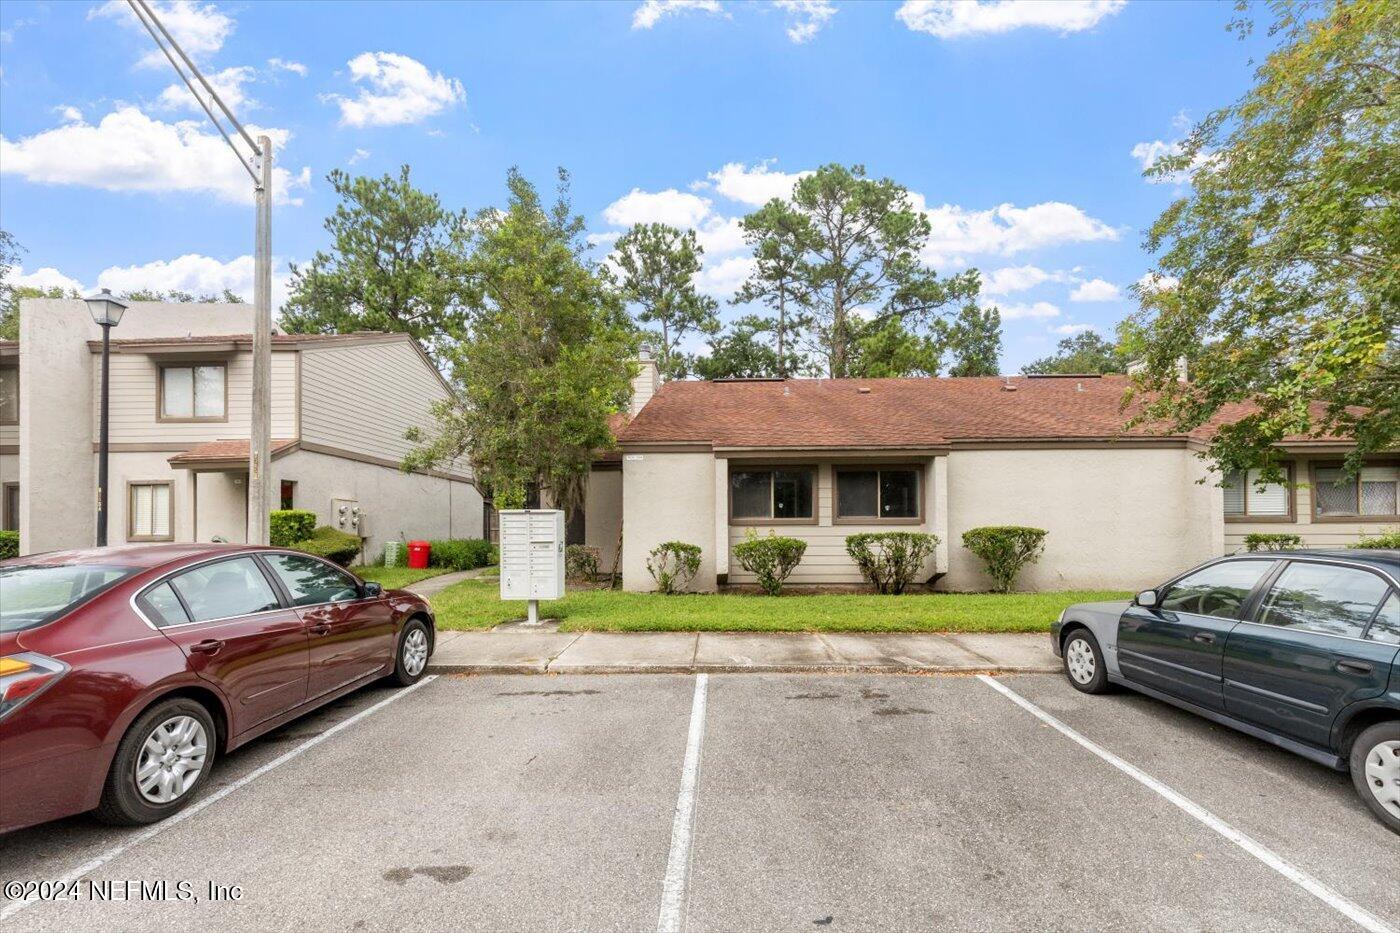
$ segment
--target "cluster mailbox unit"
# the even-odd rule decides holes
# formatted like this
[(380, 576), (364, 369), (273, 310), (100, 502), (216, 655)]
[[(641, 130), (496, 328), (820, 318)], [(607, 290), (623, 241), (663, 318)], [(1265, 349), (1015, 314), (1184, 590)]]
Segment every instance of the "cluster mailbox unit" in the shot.
[(565, 586), (565, 517), (563, 511), (553, 510), (522, 509), (499, 511), (500, 595), (502, 600), (528, 600), (527, 620), (530, 625), (538, 623), (538, 600), (563, 598)]

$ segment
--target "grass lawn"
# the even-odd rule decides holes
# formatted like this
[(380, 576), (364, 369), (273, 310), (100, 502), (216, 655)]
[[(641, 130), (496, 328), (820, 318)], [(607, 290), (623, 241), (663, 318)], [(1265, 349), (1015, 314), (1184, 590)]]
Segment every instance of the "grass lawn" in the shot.
[(422, 569), (412, 569), (407, 567), (361, 566), (350, 569), (364, 580), (378, 582), (388, 589), (401, 588), (421, 580), (451, 572), (449, 568), (438, 567)]
[[(851, 594), (790, 595), (777, 598), (743, 594), (699, 594), (667, 596), (606, 590), (572, 590), (564, 599), (541, 603), (541, 616), (562, 619), (562, 631), (758, 631), (1045, 632), (1066, 606), (1077, 602), (1127, 598), (1132, 594), (1114, 591), (1070, 591), (1012, 594), (917, 594), (898, 596)], [(524, 601), (501, 602), (495, 581), (463, 581), (431, 598), (440, 629), (482, 629), (525, 616)]]

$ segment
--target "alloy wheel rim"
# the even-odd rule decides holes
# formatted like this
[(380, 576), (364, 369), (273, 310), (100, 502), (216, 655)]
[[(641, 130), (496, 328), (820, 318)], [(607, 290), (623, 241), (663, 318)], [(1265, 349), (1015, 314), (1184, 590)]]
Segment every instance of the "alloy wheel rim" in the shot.
[(1071, 641), (1066, 651), (1066, 659), (1070, 675), (1078, 684), (1089, 684), (1093, 679), (1096, 672), (1096, 662), (1092, 649), (1084, 638), (1076, 638)]
[(1400, 740), (1391, 740), (1378, 743), (1367, 752), (1365, 759), (1365, 772), (1366, 784), (1375, 798), (1384, 809), (1395, 817), (1400, 819)]
[(169, 803), (183, 796), (194, 786), (205, 766), (208, 747), (207, 734), (202, 724), (193, 716), (179, 715), (166, 720), (155, 727), (143, 744), (135, 765), (135, 780), (138, 790), (147, 801), (159, 804)]
[(410, 676), (415, 676), (424, 669), (428, 655), (427, 637), (421, 628), (416, 628), (405, 637), (402, 651), (403, 657), (403, 667)]

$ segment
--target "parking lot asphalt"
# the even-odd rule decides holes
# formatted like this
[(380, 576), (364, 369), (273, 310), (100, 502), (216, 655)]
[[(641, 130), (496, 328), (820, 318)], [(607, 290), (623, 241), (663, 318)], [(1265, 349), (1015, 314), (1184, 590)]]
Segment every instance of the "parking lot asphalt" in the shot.
[[(31, 902), (0, 922), (1, 930), (325, 929), (652, 930), (667, 926), (663, 889), (678, 894), (671, 925), (689, 930), (956, 929), (1140, 929), (1339, 930), (1360, 928), (1338, 909), (975, 677), (728, 674), (698, 678), (679, 675), (555, 676), (441, 676), (408, 694), (371, 687), (267, 736), (221, 762), (205, 795), (248, 781), (186, 819), (155, 832), (106, 828), (82, 816), (0, 838), (0, 880), (53, 880), (96, 865), (85, 877), (103, 883), (168, 881), (169, 898)], [(1035, 707), (1213, 814), (1384, 927), (1400, 928), (1400, 839), (1374, 821), (1354, 795), (1347, 777), (1135, 694), (1083, 697), (1057, 675), (997, 678)], [(238, 900), (208, 901), (208, 883), (241, 888)], [(689, 785), (692, 822), (679, 834), (674, 817)], [(182, 880), (202, 898), (197, 904), (172, 893)], [(311, 745), (319, 736), (386, 700), (391, 701)]]

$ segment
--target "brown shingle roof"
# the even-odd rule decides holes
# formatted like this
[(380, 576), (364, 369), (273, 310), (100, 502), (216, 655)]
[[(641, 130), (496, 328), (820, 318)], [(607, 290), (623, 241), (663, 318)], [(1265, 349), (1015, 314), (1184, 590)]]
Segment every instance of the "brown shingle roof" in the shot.
[[(249, 459), (249, 441), (245, 439), (223, 439), (198, 445), (169, 458), (169, 463), (176, 467), (192, 463), (232, 463), (245, 462)], [(277, 456), (288, 451), (298, 442), (294, 439), (273, 439), (272, 444), (272, 455)]]

